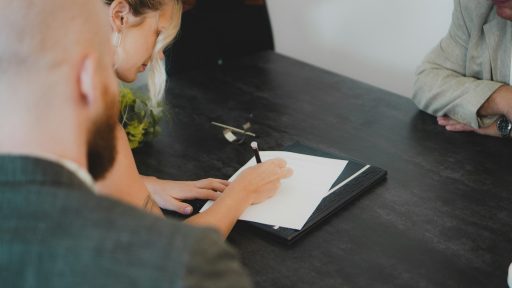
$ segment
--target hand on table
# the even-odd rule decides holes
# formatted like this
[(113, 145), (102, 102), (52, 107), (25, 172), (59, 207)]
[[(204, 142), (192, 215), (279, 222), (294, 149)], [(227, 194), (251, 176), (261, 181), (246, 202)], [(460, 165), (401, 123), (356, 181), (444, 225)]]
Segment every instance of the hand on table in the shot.
[(152, 177), (145, 177), (145, 183), (150, 193), (153, 200), (162, 208), (168, 210), (175, 211), (179, 213), (187, 215), (192, 213), (192, 206), (181, 201), (185, 200), (200, 199), (211, 200), (215, 200), (220, 197), (221, 193), (231, 184), (228, 181), (219, 179), (206, 179), (195, 181), (179, 181), (163, 180)]
[(498, 137), (500, 137), (495, 123), (487, 127), (479, 128), (474, 128), (466, 124), (457, 121), (447, 116), (440, 116), (442, 117), (437, 117), (437, 121), (439, 125), (444, 126), (447, 131), (454, 132), (474, 132), (483, 135)]

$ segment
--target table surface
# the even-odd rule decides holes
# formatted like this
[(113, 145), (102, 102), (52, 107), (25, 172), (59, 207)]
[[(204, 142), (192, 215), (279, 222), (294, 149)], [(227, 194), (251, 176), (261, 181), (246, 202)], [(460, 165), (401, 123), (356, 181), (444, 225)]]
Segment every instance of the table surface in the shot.
[(331, 153), (345, 154), (388, 170), (388, 179), (336, 214), (291, 246), (281, 244), (244, 222), (239, 222), (227, 240), (239, 250), (243, 262), (249, 271), (256, 287), (368, 287), (506, 287), (507, 270), (512, 258), (512, 198), (510, 170), (511, 153), (510, 141), (467, 133), (448, 133), (436, 124), (435, 118), (420, 111), (409, 99), (271, 52), (264, 52), (237, 61), (174, 76), (167, 92), (171, 120), (164, 123), (161, 137), (136, 151), (135, 156), (141, 173), (174, 180), (192, 180), (210, 177), (228, 178), (252, 156), (248, 144), (238, 145), (227, 142), (222, 135), (222, 129), (211, 126), (212, 121), (240, 126), (249, 120), (263, 150), (278, 150), (297, 141)]

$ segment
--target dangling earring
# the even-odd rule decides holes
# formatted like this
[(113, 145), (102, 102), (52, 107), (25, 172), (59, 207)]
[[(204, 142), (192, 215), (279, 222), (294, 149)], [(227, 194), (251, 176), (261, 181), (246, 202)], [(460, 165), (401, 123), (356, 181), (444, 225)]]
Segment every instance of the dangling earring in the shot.
[(122, 32), (115, 32), (112, 38), (112, 40), (115, 50), (115, 58), (116, 60), (113, 67), (117, 72), (118, 62), (119, 62), (118, 59), (119, 51), (118, 51), (121, 44), (122, 38)]
[(118, 32), (114, 32), (116, 33), (113, 36), (113, 44), (115, 48), (118, 48), (120, 46), (122, 38), (122, 33)]

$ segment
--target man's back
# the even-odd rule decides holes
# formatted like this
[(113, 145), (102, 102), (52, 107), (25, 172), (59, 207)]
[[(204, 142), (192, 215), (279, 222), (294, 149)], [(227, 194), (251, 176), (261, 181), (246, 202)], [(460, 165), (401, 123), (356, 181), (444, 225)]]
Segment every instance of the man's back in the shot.
[(96, 196), (78, 177), (61, 165), (43, 160), (33, 158), (0, 156), (0, 278), (3, 286), (8, 287), (245, 287), (250, 286), (246, 274), (240, 266), (235, 253), (212, 231), (188, 227), (182, 224), (156, 218), (114, 201)]

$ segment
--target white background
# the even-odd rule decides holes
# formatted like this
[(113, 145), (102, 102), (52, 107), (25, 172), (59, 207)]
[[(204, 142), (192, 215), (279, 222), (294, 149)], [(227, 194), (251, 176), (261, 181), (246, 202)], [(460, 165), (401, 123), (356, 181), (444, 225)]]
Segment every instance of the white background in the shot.
[(447, 33), (451, 19), (453, 0), (278, 0), (267, 0), (274, 36), (276, 51), (283, 54), (349, 77), (386, 89), (407, 97), (411, 96), (415, 70), (423, 58), (439, 41)]

